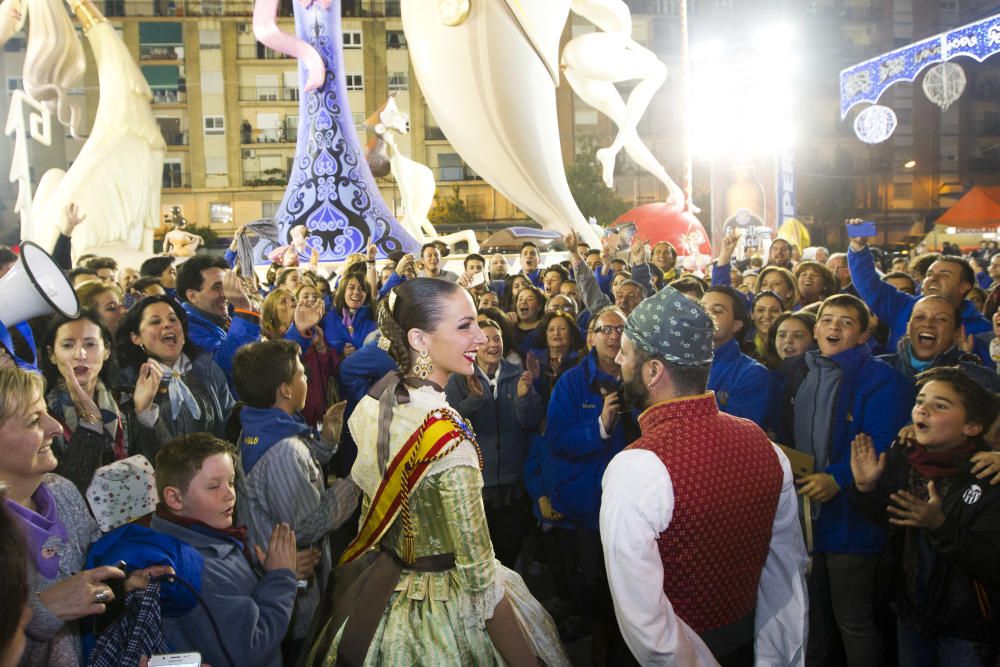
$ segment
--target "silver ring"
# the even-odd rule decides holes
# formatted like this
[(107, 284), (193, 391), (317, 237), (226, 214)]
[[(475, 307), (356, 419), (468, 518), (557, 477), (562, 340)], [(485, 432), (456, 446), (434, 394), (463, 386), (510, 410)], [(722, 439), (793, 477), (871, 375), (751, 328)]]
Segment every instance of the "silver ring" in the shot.
[(106, 590), (102, 590), (97, 593), (95, 597), (95, 601), (99, 603), (105, 603), (109, 601), (110, 597), (110, 591)]

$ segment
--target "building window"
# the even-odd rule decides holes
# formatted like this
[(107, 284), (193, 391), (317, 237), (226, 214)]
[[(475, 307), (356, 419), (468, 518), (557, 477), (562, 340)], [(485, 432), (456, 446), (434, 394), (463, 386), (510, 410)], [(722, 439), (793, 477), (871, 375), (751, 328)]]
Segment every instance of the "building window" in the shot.
[(233, 208), (230, 203), (220, 202), (215, 202), (210, 204), (210, 220), (212, 224), (227, 224), (233, 221)]
[(408, 74), (405, 72), (392, 72), (389, 74), (388, 85), (389, 91), (403, 91), (408, 89)]
[(439, 181), (457, 181), (464, 180), (464, 171), (461, 158), (458, 154), (452, 153), (443, 153), (438, 155)]
[(163, 165), (162, 187), (167, 188), (178, 188), (183, 187), (182, 168), (180, 162), (165, 162)]
[(345, 31), (342, 33), (343, 39), (343, 49), (362, 49), (362, 35), (361, 31)]
[(365, 124), (366, 118), (365, 114), (360, 112), (352, 112), (352, 116), (354, 124), (356, 131), (363, 134), (367, 131)]
[(345, 77), (347, 91), (364, 91), (363, 78), (363, 74), (348, 74)]
[(386, 49), (403, 49), (407, 48), (407, 44), (404, 32), (400, 30), (387, 30), (386, 35)]
[(276, 216), (279, 211), (281, 201), (264, 201), (262, 204), (262, 218), (272, 218)]
[(23, 89), (23, 81), (21, 77), (8, 77), (6, 85), (8, 94), (10, 94), (14, 91), (19, 89)]
[(221, 135), (225, 133), (224, 117), (220, 115), (221, 116), (204, 116), (204, 133), (207, 135)]

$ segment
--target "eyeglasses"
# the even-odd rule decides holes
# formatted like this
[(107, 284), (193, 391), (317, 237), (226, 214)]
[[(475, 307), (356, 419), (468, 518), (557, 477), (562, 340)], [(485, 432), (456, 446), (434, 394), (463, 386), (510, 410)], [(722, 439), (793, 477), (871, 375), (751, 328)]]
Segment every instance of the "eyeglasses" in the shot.
[(605, 335), (609, 335), (613, 332), (619, 334), (617, 335), (622, 335), (626, 327), (622, 325), (605, 325), (599, 326), (594, 329), (595, 333), (599, 333)]

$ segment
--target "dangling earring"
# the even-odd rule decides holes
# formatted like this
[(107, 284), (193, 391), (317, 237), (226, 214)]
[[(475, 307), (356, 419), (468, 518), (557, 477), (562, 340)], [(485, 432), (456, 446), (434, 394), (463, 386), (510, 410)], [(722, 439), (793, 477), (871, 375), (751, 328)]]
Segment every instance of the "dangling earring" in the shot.
[(421, 350), (413, 366), (413, 371), (416, 376), (422, 380), (426, 380), (432, 372), (433, 368), (429, 353), (425, 350)]

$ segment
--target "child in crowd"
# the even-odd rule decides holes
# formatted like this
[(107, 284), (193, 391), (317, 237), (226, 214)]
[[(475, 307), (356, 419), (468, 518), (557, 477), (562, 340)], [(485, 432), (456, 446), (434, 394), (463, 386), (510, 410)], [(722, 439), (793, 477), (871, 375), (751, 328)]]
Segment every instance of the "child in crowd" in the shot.
[(266, 554), (255, 544), (255, 551), (260, 563), (255, 563), (244, 528), (233, 528), (233, 511), (236, 503), (234, 453), (229, 444), (205, 432), (179, 436), (159, 450), (156, 461), (156, 480), (160, 503), (150, 525), (153, 530), (172, 536), (193, 546), (204, 559), (199, 592), (206, 607), (197, 606), (181, 617), (163, 617), (164, 635), (173, 651), (198, 651), (207, 664), (273, 667), (282, 667), (281, 644), (289, 626), (296, 594), (296, 541), (294, 533), (286, 524), (277, 525), (270, 535)]
[(955, 665), (995, 665), (1000, 647), (999, 627), (993, 611), (1000, 603), (1000, 544), (995, 537), (1000, 531), (1000, 488), (980, 480), (970, 470), (970, 460), (977, 452), (988, 449), (983, 437), (1000, 412), (997, 398), (957, 367), (937, 367), (920, 374), (917, 379), (918, 395), (912, 411), (913, 441), (895, 443), (888, 453), (877, 454), (870, 436), (862, 432), (853, 440), (851, 461), (854, 483), (849, 495), (853, 504), (867, 519), (889, 529), (880, 583), (888, 587), (897, 619), (899, 664), (916, 666)]
[[(844, 644), (847, 665), (878, 665), (881, 642), (874, 620), (876, 569), (884, 538), (883, 530), (865, 521), (849, 503), (846, 491), (852, 483), (850, 453), (852, 439), (861, 432), (872, 436), (877, 451), (884, 452), (906, 420), (913, 396), (911, 385), (889, 365), (873, 357), (867, 344), (870, 314), (864, 303), (853, 295), (841, 294), (828, 297), (820, 307), (814, 332), (818, 350), (809, 350), (800, 359), (799, 364), (786, 375), (785, 392), (795, 400), (783, 402), (791, 410), (790, 435), (795, 448), (815, 458), (814, 473), (799, 478), (800, 494), (811, 500), (815, 536), (812, 568), (809, 579), (810, 613), (808, 655), (819, 664), (836, 664), (837, 634)], [(782, 421), (789, 424), (787, 414)]]
[(286, 657), (294, 657), (296, 643), (306, 639), (331, 567), (330, 548), (326, 538), (352, 515), (357, 504), (358, 490), (352, 481), (343, 478), (327, 489), (322, 468), (336, 452), (343, 425), (344, 401), (331, 406), (324, 415), (321, 435), (317, 434), (301, 415), (307, 395), (307, 378), (295, 343), (281, 339), (250, 344), (240, 349), (234, 359), (234, 382), (245, 404), (240, 414), (241, 425), (238, 518), (248, 526), (250, 539), (261, 543), (280, 523), (288, 523), (296, 533), (301, 544), (312, 546), (312, 553), (304, 553), (302, 558), (318, 565), (296, 602), (296, 613)]

